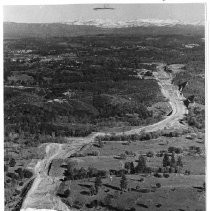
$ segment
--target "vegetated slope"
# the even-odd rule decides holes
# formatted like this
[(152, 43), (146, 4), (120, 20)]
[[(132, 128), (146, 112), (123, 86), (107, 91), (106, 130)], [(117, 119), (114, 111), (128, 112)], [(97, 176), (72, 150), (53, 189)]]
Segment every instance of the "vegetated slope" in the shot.
[[(34, 67), (29, 64), (9, 62), (8, 66), (5, 64), (5, 71), (13, 66), (15, 71), (9, 71), (9, 75), (17, 75), (21, 72), (26, 72), (33, 77), (34, 81), (32, 85), (33, 89), (19, 89), (19, 86), (9, 86), (5, 87), (5, 121), (7, 125), (12, 124), (16, 131), (21, 131), (33, 133), (50, 134), (54, 131), (56, 136), (61, 135), (84, 136), (104, 126), (112, 124), (114, 126), (118, 123), (122, 125), (143, 125), (153, 121), (158, 121), (161, 115), (153, 118), (152, 112), (148, 110), (148, 107), (157, 102), (165, 100), (161, 93), (157, 82), (152, 78), (146, 80), (138, 78), (136, 71), (132, 68), (119, 68), (117, 64), (113, 64), (100, 56), (99, 61), (101, 64), (93, 68), (89, 61), (81, 62), (80, 66), (72, 67), (71, 61), (63, 61), (55, 62), (55, 66), (50, 63), (44, 64), (42, 68)], [(21, 81), (10, 81), (11, 77), (9, 76), (6, 81), (10, 84), (25, 84)], [(51, 79), (50, 84), (45, 81), (46, 77)], [(29, 69), (25, 70), (25, 66), (29, 66)], [(75, 77), (71, 73), (77, 73)], [(38, 66), (41, 64), (35, 62)], [(76, 130), (77, 125), (80, 127)], [(103, 62), (106, 63), (102, 67)], [(91, 56), (90, 60), (94, 59)]]
[[(201, 98), (204, 99), (203, 86), (198, 94), (195, 84), (201, 87), (202, 83), (203, 71), (197, 71), (199, 63), (203, 63), (204, 49), (205, 44), (202, 35), (196, 36), (181, 35), (141, 36), (112, 35), (104, 36), (88, 36), (56, 38), (50, 38), (46, 39), (40, 38), (14, 39), (5, 40), (5, 54), (4, 73), (5, 81), (5, 121), (8, 125), (11, 123), (16, 132), (19, 131), (25, 132), (38, 131), (30, 128), (36, 125), (39, 127), (38, 133), (51, 135), (54, 130), (56, 136), (62, 135), (84, 136), (94, 131), (116, 127), (127, 127), (151, 124), (160, 120), (165, 113), (158, 112), (154, 112), (159, 115), (153, 115), (151, 106), (159, 102), (163, 102), (167, 107), (167, 103), (163, 97), (157, 83), (153, 78), (152, 73), (155, 69), (155, 64), (151, 65), (145, 64), (145, 62), (162, 61), (166, 62), (168, 65), (172, 63), (179, 63), (186, 64), (186, 71), (177, 74), (175, 81), (177, 85), (186, 78), (190, 78), (190, 84), (184, 91), (184, 95), (189, 88), (190, 93), (196, 93), (196, 101)], [(192, 73), (190, 63), (197, 64), (195, 66), (197, 73)], [(145, 71), (150, 73), (144, 80), (144, 77), (141, 73)], [(31, 116), (36, 112), (38, 113), (37, 117), (34, 124), (34, 117)], [(23, 96), (16, 99), (16, 94), (21, 96), (21, 91)], [(16, 108), (12, 106), (18, 102), (20, 102)], [(22, 75), (28, 75), (29, 77), (22, 77)], [(44, 113), (40, 110), (47, 110)]]
[(84, 25), (71, 25), (60, 23), (41, 23), (43, 24), (35, 23), (24, 23), (4, 22), (4, 37), (62, 37), (79, 36), (83, 35), (88, 36), (88, 35), (107, 34), (121, 34), (134, 35), (132, 34), (139, 35), (148, 35), (152, 34), (155, 35), (178, 34), (202, 34), (204, 30), (203, 26), (186, 25), (164, 26), (146, 26), (148, 27), (143, 26), (118, 28), (102, 28), (94, 26), (88, 25), (90, 26)]
[[(195, 102), (200, 104), (205, 105), (205, 67), (204, 60), (202, 63), (197, 57), (196, 60), (193, 61), (187, 64), (185, 68), (185, 71), (178, 73), (175, 78), (174, 81), (176, 84), (179, 84), (187, 81), (189, 83), (188, 84), (183, 91), (184, 96), (189, 97), (187, 96), (195, 95)], [(200, 52), (203, 54), (197, 56), (200, 56), (204, 58), (204, 52)]]

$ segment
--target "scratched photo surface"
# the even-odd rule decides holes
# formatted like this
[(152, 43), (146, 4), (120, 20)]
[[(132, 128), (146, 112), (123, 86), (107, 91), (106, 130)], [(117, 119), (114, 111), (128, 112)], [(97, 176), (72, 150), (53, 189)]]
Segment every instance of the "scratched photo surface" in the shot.
[(206, 158), (205, 153), (205, 3), (166, 4), (80, 4), (58, 5), (8, 5), (3, 7), (4, 117), (4, 197), (5, 211), (31, 211), (35, 210), (64, 211), (76, 210), (87, 211), (170, 211), (205, 211), (206, 194), (205, 175)]

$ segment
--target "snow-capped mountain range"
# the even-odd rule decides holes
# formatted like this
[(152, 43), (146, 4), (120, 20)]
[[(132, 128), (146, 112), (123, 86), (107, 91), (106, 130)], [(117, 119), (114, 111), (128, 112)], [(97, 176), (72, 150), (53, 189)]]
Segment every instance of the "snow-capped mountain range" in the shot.
[(171, 27), (177, 25), (203, 25), (205, 24), (201, 21), (191, 22), (192, 23), (187, 22), (183, 22), (183, 21), (167, 19), (168, 20), (152, 19), (139, 19), (123, 21), (115, 21), (108, 19), (97, 19), (85, 20), (79, 19), (73, 21), (65, 22), (65, 24), (72, 25), (83, 25), (100, 27), (105, 28), (118, 28), (133, 27), (137, 27), (144, 26), (142, 27), (157, 26), (167, 26)]
[(180, 21), (172, 20), (143, 19), (132, 20), (126, 21), (116, 21), (104, 19), (97, 19), (93, 20), (77, 20), (65, 22), (55, 23), (24, 23), (4, 22), (4, 36), (7, 37), (50, 37), (48, 36), (57, 37), (83, 36), (86, 35), (111, 34), (138, 35), (159, 35), (180, 34), (184, 35), (187, 34), (200, 35), (204, 36), (204, 30), (205, 28), (203, 23), (198, 21), (194, 23), (185, 23)]

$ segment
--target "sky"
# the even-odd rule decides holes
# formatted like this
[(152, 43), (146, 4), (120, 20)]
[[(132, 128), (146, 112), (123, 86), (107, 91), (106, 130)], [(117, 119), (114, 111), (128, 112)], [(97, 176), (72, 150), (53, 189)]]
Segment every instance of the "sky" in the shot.
[(4, 21), (14, 22), (35, 23), (44, 23), (61, 22), (65, 22), (77, 20), (102, 19), (107, 19), (115, 21), (125, 20), (144, 19), (158, 19), (165, 20), (167, 19), (178, 20), (190, 23), (200, 21), (204, 22), (205, 18), (205, 4), (201, 3), (168, 4), (165, 3), (161, 4), (109, 4), (108, 6), (114, 7), (116, 10), (93, 10), (93, 8), (98, 7), (103, 7), (103, 4), (82, 4), (60, 5), (40, 5), (31, 6), (33, 5), (24, 6), (20, 5), (16, 6), (12, 5), (3, 7), (3, 17)]

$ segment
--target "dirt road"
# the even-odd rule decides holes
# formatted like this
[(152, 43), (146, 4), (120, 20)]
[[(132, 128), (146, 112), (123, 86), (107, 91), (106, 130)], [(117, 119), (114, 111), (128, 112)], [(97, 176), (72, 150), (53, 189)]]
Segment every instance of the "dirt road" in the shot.
[[(50, 164), (53, 159), (60, 158), (64, 159), (68, 157), (72, 154), (80, 150), (83, 146), (92, 142), (96, 136), (102, 135), (107, 135), (107, 133), (97, 132), (93, 133), (87, 137), (72, 138), (68, 138), (69, 144), (61, 144), (51, 143), (46, 146), (46, 154), (45, 158), (37, 163), (34, 170), (35, 172), (35, 180), (24, 201), (21, 211), (38, 210), (57, 210), (68, 211), (69, 209), (60, 199), (59, 197), (56, 197), (56, 191), (60, 184), (59, 178), (55, 178), (51, 177), (47, 174), (48, 170)], [(157, 63), (157, 72), (154, 72), (154, 75), (160, 86), (163, 94), (169, 101), (173, 110), (171, 115), (159, 122), (154, 124), (142, 127), (135, 128), (131, 130), (124, 132), (119, 132), (115, 135), (126, 134), (133, 134), (141, 132), (143, 130), (147, 131), (145, 132), (160, 130), (166, 128), (170, 128), (174, 129), (179, 128), (184, 126), (178, 122), (182, 119), (187, 112), (187, 110), (183, 103), (182, 98), (179, 93), (177, 87), (171, 83), (172, 78), (171, 74), (165, 72), (164, 67), (165, 65), (161, 63)], [(180, 66), (171, 66), (171, 69), (175, 72), (180, 71)]]

